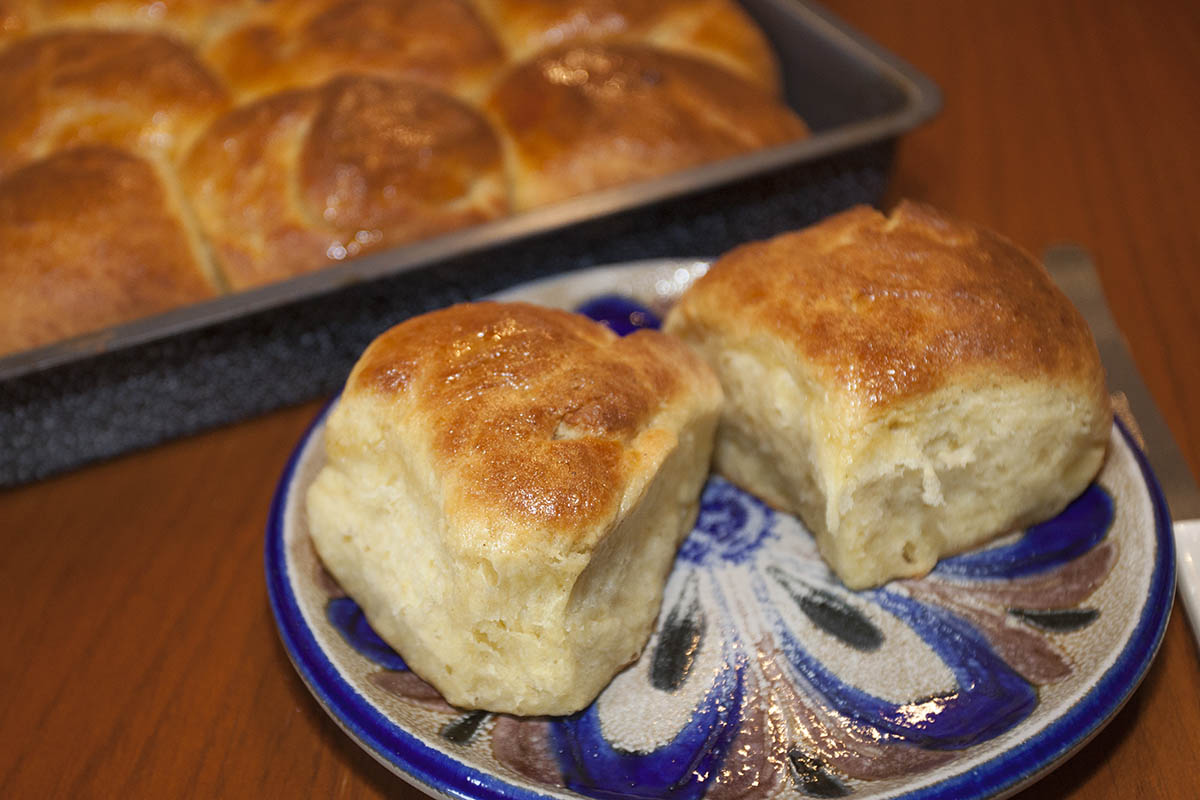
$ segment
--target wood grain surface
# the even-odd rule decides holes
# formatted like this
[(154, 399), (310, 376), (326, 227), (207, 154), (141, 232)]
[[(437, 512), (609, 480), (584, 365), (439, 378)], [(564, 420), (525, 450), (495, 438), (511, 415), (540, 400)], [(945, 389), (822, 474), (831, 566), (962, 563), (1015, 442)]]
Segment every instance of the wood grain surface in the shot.
[[(319, 407), (312, 403), (0, 495), (0, 797), (420, 797), (358, 748), (309, 696), (278, 641), (263, 580), (263, 534), (270, 498), (289, 452)], [(900, 145), (889, 198), (916, 197), (1004, 232), (1036, 253), (1055, 242), (1075, 241), (1093, 252), (1118, 321), (1194, 472), (1200, 472), (1200, 367), (1196, 329), (1200, 314), (1200, 90), (1200, 5), (1193, 2), (1084, 2), (1080, 0), (835, 0), (829, 8), (934, 79), (946, 93), (943, 113)], [(1157, 660), (1132, 700), (1091, 743), (1020, 798), (1188, 798), (1200, 796), (1200, 660), (1178, 604)]]

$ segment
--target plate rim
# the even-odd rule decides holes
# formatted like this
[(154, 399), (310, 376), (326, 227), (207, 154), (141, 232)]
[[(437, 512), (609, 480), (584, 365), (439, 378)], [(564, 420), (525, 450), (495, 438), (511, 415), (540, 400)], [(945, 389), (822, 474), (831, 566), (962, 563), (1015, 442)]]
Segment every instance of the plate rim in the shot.
[[(286, 555), (284, 523), (297, 468), (336, 400), (336, 395), (314, 416), (290, 455), (272, 499), (267, 522), (264, 558), (268, 596), (278, 633), (296, 672), (319, 704), (360, 747), (398, 776), (432, 796), (468, 800), (555, 800), (556, 796), (516, 786), (491, 773), (477, 769), (429, 745), (386, 717), (340, 674), (305, 621), (291, 584)], [(1126, 706), (1156, 658), (1172, 611), (1176, 574), (1171, 518), (1162, 490), (1142, 450), (1122, 421), (1114, 415), (1114, 424), (1136, 461), (1153, 510), (1156, 559), (1149, 578), (1149, 589), (1137, 622), (1118, 655), (1085, 695), (1029, 738), (970, 769), (926, 785), (886, 796), (893, 800), (999, 800), (1033, 784), (1085, 747)], [(605, 265), (516, 287), (503, 293), (510, 297), (523, 289), (625, 268), (631, 272), (664, 263), (696, 260), (664, 258), (624, 264)], [(582, 795), (566, 790), (568, 797)]]

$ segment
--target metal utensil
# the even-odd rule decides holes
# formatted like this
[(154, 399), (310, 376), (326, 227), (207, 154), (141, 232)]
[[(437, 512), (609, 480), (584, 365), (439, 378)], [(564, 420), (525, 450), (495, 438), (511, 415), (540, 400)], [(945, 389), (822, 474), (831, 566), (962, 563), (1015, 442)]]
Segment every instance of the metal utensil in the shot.
[(1200, 519), (1192, 519), (1175, 523), (1174, 530), (1177, 549), (1177, 564), (1178, 592), (1191, 622), (1198, 646), (1200, 646)]
[(1052, 278), (1081, 312), (1093, 332), (1111, 389), (1116, 393), (1118, 406), (1127, 405), (1143, 443), (1145, 452), (1166, 498), (1173, 519), (1182, 521), (1174, 526), (1179, 555), (1177, 572), (1181, 597), (1187, 610), (1198, 643), (1200, 643), (1200, 519), (1200, 490), (1177, 444), (1134, 363), (1127, 344), (1110, 312), (1090, 254), (1077, 244), (1063, 244), (1049, 247), (1043, 255), (1044, 263)]

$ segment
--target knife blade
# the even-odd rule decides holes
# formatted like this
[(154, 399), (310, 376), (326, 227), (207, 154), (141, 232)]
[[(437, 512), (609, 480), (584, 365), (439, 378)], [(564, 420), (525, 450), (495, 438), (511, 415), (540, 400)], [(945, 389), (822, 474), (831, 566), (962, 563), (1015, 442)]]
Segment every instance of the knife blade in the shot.
[(1050, 246), (1043, 254), (1044, 263), (1052, 278), (1079, 310), (1092, 330), (1108, 378), (1109, 386), (1119, 399), (1123, 395), (1140, 432), (1147, 458), (1161, 486), (1173, 519), (1178, 520), (1200, 517), (1200, 488), (1134, 362), (1127, 344), (1110, 311), (1090, 254), (1075, 243)]

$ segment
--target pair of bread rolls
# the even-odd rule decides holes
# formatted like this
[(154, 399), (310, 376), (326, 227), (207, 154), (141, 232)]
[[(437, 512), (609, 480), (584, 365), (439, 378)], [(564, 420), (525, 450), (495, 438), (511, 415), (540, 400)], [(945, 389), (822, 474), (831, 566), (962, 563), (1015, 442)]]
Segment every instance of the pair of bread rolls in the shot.
[[(507, 0), (164, 0), (149, 5), (131, 0), (0, 0), (0, 174), (0, 207), (21, 210), (0, 220), (0, 229), (20, 230), (0, 253), (0, 280), (13, 287), (6, 302), (26, 308), (0, 329), (0, 356), (225, 293), (252, 289), (377, 250), (437, 235), (608, 186), (640, 180), (805, 136), (806, 126), (778, 99), (779, 72), (766, 38), (732, 0), (572, 0), (565, 2)], [(136, 171), (141, 201), (111, 202)], [(66, 313), (80, 296), (91, 298), (81, 313)], [(87, 175), (74, 179), (69, 168), (86, 161)], [(27, 196), (53, 174), (56, 184)]]
[(852, 589), (926, 573), (938, 559), (1057, 513), (1094, 478), (1104, 455), (1112, 420), (1097, 351), (1083, 320), (1034, 259), (1006, 239), (923, 206), (903, 202), (890, 217), (859, 207), (803, 231), (738, 248), (717, 262), (672, 308), (662, 333), (642, 331), (624, 339), (577, 315), (520, 304), (470, 303), (409, 320), (380, 337), (357, 364), (325, 432), (327, 462), (308, 492), (308, 523), (317, 552), (385, 639), (453, 704), (521, 714), (570, 713), (584, 706), (640, 651), (649, 636), (676, 548), (690, 529), (715, 445), (714, 467), (742, 487), (806, 522), (831, 568)]

